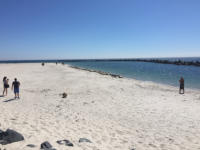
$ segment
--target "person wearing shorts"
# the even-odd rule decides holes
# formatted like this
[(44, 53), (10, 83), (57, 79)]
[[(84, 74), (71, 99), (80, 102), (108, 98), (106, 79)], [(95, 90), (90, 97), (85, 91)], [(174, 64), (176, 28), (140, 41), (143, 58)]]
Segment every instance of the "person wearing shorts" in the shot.
[(16, 78), (15, 78), (12, 84), (12, 90), (14, 86), (14, 89), (15, 99), (18, 98), (19, 98), (19, 90), (20, 82), (16, 80), (18, 79)]

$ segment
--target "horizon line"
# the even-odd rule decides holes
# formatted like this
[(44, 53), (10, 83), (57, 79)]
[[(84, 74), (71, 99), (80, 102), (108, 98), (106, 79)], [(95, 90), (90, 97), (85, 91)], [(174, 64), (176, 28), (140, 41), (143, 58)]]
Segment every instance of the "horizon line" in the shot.
[(78, 60), (122, 60), (137, 59), (157, 59), (162, 58), (160, 59), (167, 58), (200, 58), (200, 56), (196, 56), (182, 57), (172, 56), (174, 57), (140, 57), (124, 58), (72, 58), (68, 59), (70, 58), (64, 59), (66, 58), (60, 59), (10, 59), (0, 60), (0, 62), (11, 61), (68, 61), (75, 60), (73, 61)]

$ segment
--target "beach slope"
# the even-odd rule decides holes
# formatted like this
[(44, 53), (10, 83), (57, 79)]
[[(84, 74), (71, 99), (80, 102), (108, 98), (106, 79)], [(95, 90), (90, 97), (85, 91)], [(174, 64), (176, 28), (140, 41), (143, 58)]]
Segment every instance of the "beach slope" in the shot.
[[(0, 145), (1, 149), (5, 148), (8, 150), (36, 150), (40, 149), (40, 144), (47, 141), (58, 150), (74, 149), (72, 150), (132, 150), (195, 150), (200, 149), (200, 90), (195, 90), (187, 89), (184, 95), (178, 94), (178, 88), (170, 86), (124, 78), (117, 78), (107, 75), (102, 75), (95, 72), (91, 72), (72, 68), (67, 65), (46, 64), (43, 66), (37, 63), (30, 63), (28, 64), (0, 64), (0, 78), (7, 76), (10, 80), (10, 86), (14, 78), (17, 77), (21, 84), (20, 93), (21, 99), (13, 99), (14, 95), (10, 88), (6, 97), (0, 97), (0, 129), (4, 131), (9, 128), (18, 132), (24, 136), (25, 140), (5, 145)], [(57, 141), (66, 139), (73, 143), (73, 148), (62, 144), (58, 144)], [(92, 142), (79, 142), (79, 138), (86, 138)], [(62, 92), (67, 92), (67, 98), (62, 98)], [(3, 84), (0, 88), (1, 93), (3, 90)]]

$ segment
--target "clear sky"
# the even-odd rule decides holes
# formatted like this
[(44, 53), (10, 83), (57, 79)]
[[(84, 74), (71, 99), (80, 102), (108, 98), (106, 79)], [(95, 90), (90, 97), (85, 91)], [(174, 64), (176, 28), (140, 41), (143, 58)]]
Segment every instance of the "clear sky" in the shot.
[(11, 59), (53, 59), (86, 58), (124, 58), (147, 57), (159, 57), (180, 56), (184, 57), (191, 56), (200, 56), (200, 0), (0, 0), (0, 60)]

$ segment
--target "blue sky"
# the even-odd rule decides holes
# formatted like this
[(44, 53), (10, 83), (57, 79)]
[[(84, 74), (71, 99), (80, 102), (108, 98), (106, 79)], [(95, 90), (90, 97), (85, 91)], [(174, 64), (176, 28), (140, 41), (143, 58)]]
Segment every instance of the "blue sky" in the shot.
[(0, 60), (11, 59), (47, 59), (92, 58), (124, 58), (147, 57), (172, 57), (179, 56), (183, 57), (192, 56), (200, 56), (200, 0), (0, 0)]

